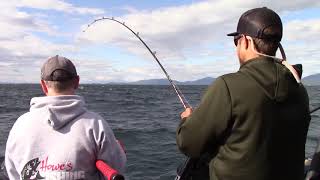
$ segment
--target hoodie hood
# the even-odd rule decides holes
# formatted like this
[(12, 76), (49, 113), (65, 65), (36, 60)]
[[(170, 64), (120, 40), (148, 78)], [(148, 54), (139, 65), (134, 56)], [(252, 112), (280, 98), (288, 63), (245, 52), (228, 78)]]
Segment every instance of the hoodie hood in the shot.
[[(278, 102), (282, 102), (287, 98), (289, 94), (296, 90), (300, 83), (297, 83), (294, 77), (290, 71), (283, 64), (277, 63), (274, 59), (266, 57), (259, 57), (248, 61), (241, 66), (239, 71), (245, 74), (253, 80), (269, 98), (274, 100)], [(294, 65), (294, 67), (301, 79), (302, 71), (302, 65)]]
[(79, 116), (86, 112), (86, 108), (84, 106), (85, 104), (83, 98), (79, 96), (75, 95), (62, 95), (60, 96), (54, 96), (36, 97), (31, 99), (30, 106), (30, 112), (37, 111), (41, 111), (41, 114), (44, 114), (45, 119), (48, 123), (53, 129), (57, 130), (61, 128)]

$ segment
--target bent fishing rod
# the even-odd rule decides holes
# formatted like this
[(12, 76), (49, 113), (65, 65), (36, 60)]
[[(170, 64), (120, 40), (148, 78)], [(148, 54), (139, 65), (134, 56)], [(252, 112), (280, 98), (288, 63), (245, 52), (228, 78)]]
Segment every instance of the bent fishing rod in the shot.
[(164, 73), (169, 82), (173, 88), (179, 99), (184, 108), (191, 108), (190, 104), (188, 102), (178, 87), (170, 77), (169, 75), (163, 66), (160, 62), (156, 55), (156, 52), (151, 50), (149, 47), (142, 39), (139, 35), (139, 32), (136, 32), (134, 31), (128, 26), (123, 22), (121, 22), (112, 17), (113, 18), (103, 17), (102, 18), (96, 19), (91, 23), (89, 24), (85, 30), (82, 31), (85, 32), (86, 32), (88, 28), (96, 23), (96, 22), (101, 21), (108, 20), (113, 21), (120, 24), (126, 28), (134, 34), (142, 43), (148, 50), (156, 61)]

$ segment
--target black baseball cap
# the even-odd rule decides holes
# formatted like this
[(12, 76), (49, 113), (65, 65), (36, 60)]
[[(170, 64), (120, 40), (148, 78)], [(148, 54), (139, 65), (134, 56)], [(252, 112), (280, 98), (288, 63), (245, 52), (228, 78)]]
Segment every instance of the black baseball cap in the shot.
[[(49, 58), (43, 65), (41, 69), (41, 78), (42, 80), (51, 81), (64, 81), (72, 79), (78, 76), (77, 73), (76, 69), (73, 63), (68, 59), (64, 57), (57, 55), (56, 56)], [(56, 72), (58, 73), (56, 73), (54, 72), (58, 70), (61, 70), (65, 72), (63, 73)]]
[[(272, 40), (280, 42), (282, 38), (283, 31), (282, 22), (278, 14), (272, 10), (265, 7), (261, 7), (263, 8), (257, 8), (249, 10), (242, 14), (242, 15), (239, 20), (237, 28), (237, 31), (226, 35), (229, 36), (237, 36), (241, 34), (247, 35), (253, 37), (261, 39), (265, 39)], [(263, 31), (270, 27), (274, 27), (278, 29), (279, 30), (272, 34), (267, 34)]]

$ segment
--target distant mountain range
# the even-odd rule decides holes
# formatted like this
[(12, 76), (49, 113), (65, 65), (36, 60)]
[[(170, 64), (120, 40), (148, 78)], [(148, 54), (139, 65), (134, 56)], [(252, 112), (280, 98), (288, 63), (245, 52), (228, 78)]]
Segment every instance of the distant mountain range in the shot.
[[(209, 85), (213, 83), (215, 79), (215, 78), (210, 77), (207, 77), (193, 81), (173, 81), (178, 85)], [(126, 83), (124, 84), (141, 85), (169, 85), (169, 81), (166, 79), (151, 79), (149, 80), (142, 80), (134, 82)], [(315, 86), (320, 85), (320, 73), (316, 74), (314, 74), (303, 78), (302, 81), (304, 85), (311, 86)]]
[[(97, 84), (106, 84), (125, 85), (169, 85), (169, 81), (166, 79), (151, 79), (147, 80), (143, 80), (132, 82), (125, 82), (121, 81), (111, 82), (107, 82), (103, 81), (99, 82), (94, 82)], [(191, 81), (173, 81), (178, 85), (209, 85), (213, 83), (216, 78), (209, 77), (205, 77), (197, 80)], [(303, 84), (309, 86), (320, 86), (320, 73), (316, 74), (314, 74), (303, 78), (302, 81)], [(13, 82), (0, 82), (0, 84), (10, 84)]]
[(307, 85), (312, 86), (320, 85), (320, 73), (316, 74), (314, 74), (306, 77), (302, 79), (303, 84)]
[[(207, 77), (205, 78), (200, 79), (193, 81), (183, 81), (185, 82), (175, 81), (174, 79), (174, 83), (178, 85), (210, 85), (215, 79), (216, 78)], [(134, 82), (127, 83), (127, 84), (140, 85), (169, 85), (169, 81), (166, 79), (151, 79), (149, 80), (142, 80)]]

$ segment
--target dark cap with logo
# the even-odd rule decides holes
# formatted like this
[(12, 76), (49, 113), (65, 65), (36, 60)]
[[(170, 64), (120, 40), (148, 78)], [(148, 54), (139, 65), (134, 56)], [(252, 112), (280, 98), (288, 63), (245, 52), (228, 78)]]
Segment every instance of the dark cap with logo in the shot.
[(76, 69), (73, 63), (68, 59), (64, 57), (56, 55), (56, 56), (49, 58), (43, 65), (41, 69), (41, 78), (42, 80), (51, 81), (66, 81), (74, 78), (78, 76), (77, 73)]
[[(281, 20), (278, 14), (272, 10), (265, 7), (261, 7), (263, 8), (258, 8), (252, 9), (246, 12), (240, 17), (237, 28), (237, 31), (233, 33), (227, 34), (229, 36), (236, 36), (242, 34), (250, 36), (255, 38), (272, 40), (280, 42), (282, 38), (283, 29)], [(270, 34), (265, 33), (266, 28), (272, 28), (272, 27), (277, 29), (279, 30), (274, 33)]]

